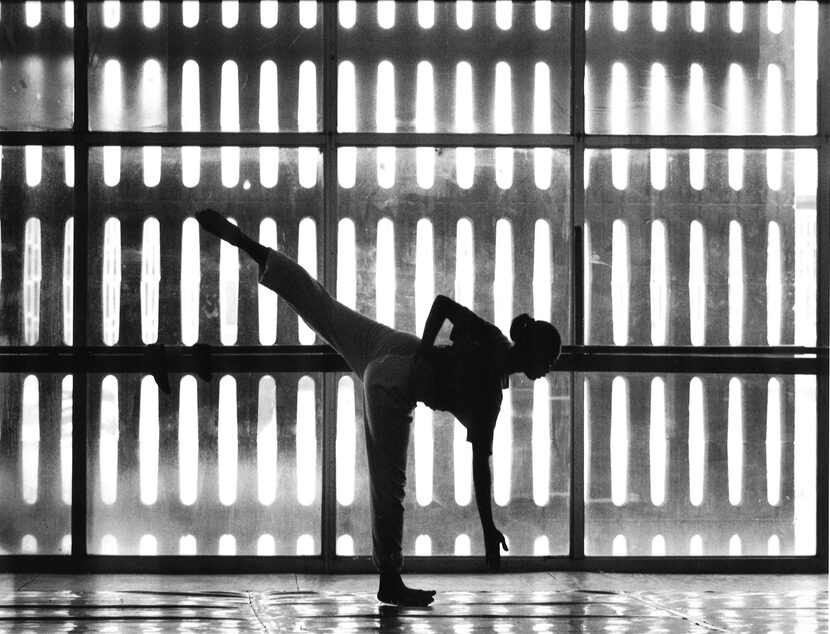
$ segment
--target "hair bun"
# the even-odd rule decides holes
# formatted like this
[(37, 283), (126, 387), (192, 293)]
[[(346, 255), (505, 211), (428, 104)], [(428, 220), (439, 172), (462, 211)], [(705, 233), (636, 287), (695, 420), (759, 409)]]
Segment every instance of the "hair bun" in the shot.
[(513, 319), (510, 329), (510, 338), (515, 343), (521, 338), (528, 328), (534, 321), (528, 314), (524, 313)]

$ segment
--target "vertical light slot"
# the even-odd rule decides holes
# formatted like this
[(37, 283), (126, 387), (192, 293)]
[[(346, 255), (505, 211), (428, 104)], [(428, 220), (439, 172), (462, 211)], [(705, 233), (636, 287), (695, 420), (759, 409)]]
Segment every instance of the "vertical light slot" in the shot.
[(418, 0), (417, 7), (418, 22), (420, 27), (423, 29), (429, 29), (434, 26), (435, 16), (435, 9), (433, 0)]
[[(73, 316), (74, 306), (73, 300), (74, 296), (74, 218), (68, 218), (64, 226), (64, 237), (62, 283), (63, 335), (63, 344), (72, 345), (74, 341)], [(0, 270), (0, 280), (2, 275)]]
[(276, 543), (274, 537), (268, 534), (264, 534), (259, 537), (257, 541), (257, 556), (268, 556), (272, 557), (276, 555)]
[(101, 118), (101, 128), (106, 129), (120, 129), (123, 125), (123, 77), (120, 60), (110, 59), (104, 63), (103, 72), (103, 85), (101, 95), (102, 102), (100, 106)]
[(782, 306), (782, 259), (780, 229), (778, 222), (772, 221), (768, 225), (767, 240), (767, 260), (766, 283), (767, 311), (767, 341), (770, 346), (780, 345), (781, 341)]
[(183, 535), (179, 541), (179, 554), (185, 556), (192, 556), (197, 554), (197, 541), (193, 535)]
[(141, 310), (141, 321), (142, 343), (151, 344), (156, 342), (158, 338), (159, 310), (159, 287), (161, 274), (160, 267), (160, 225), (158, 219), (150, 217), (143, 224), (141, 278), (140, 294)]
[(196, 379), (190, 375), (182, 377), (180, 384), (178, 440), (179, 483), (180, 499), (182, 504), (188, 506), (194, 504), (197, 500), (199, 465), (198, 453), (199, 441), (197, 389)]
[[(651, 68), (650, 120), (651, 134), (660, 135), (667, 132), (666, 118), (666, 110), (668, 105), (665, 68), (662, 64), (654, 63)], [(667, 174), (667, 151), (663, 148), (652, 148), (650, 152), (650, 170), (651, 184), (654, 189), (661, 191), (665, 189)]]
[(513, 446), (513, 415), (512, 390), (508, 389), (503, 394), (503, 401), (498, 416), (493, 436), (492, 463), (493, 499), (496, 504), (503, 507), (510, 503), (512, 486)]
[(139, 428), (139, 475), (140, 497), (141, 503), (145, 505), (153, 505), (157, 501), (158, 495), (159, 428), (159, 407), (158, 388), (152, 376), (145, 375), (142, 379), (140, 391)]
[(312, 378), (305, 376), (298, 381), (296, 432), (297, 490), (297, 501), (304, 506), (308, 506), (314, 503), (316, 492), (317, 472), (316, 459), (316, 420), (315, 383)]
[(656, 535), (652, 540), (652, 546), (651, 555), (653, 556), (662, 557), (666, 555), (666, 543), (665, 538), (661, 535)]
[(317, 22), (317, 4), (316, 0), (300, 0), (299, 5), (299, 21), (301, 26), (306, 29), (310, 29), (316, 26)]
[(705, 345), (706, 321), (707, 281), (707, 267), (704, 229), (699, 220), (693, 220), (690, 227), (689, 262), (689, 297), (690, 319), (690, 343), (695, 346)]
[(20, 429), (21, 473), (21, 493), (25, 504), (35, 504), (38, 499), (38, 480), (40, 445), (40, 409), (39, 382), (36, 376), (28, 375), (23, 382)]
[(200, 297), (200, 284), (201, 280), (200, 265), (200, 249), (199, 238), (200, 228), (195, 218), (189, 217), (183, 223), (182, 229), (180, 299), (181, 340), (184, 345), (191, 346), (197, 342), (199, 335)]
[(691, 187), (698, 191), (702, 190), (705, 185), (705, 150), (698, 148), (691, 148), (689, 152), (690, 182)]
[(586, 373), (582, 381), (583, 387), (583, 418), (584, 422), (583, 429), (584, 458), (583, 473), (584, 484), (582, 494), (583, 500), (587, 502), (591, 497), (590, 493), (592, 482), (592, 468), (593, 470), (591, 447), (592, 449), (592, 422), (591, 395), (592, 385)]
[(498, 28), (502, 30), (509, 30), (512, 26), (512, 0), (496, 0), (495, 9), (495, 17)]
[[(495, 74), (494, 107), (494, 131), (498, 134), (513, 134), (512, 91), (512, 81), (511, 68), (507, 62), (497, 62)], [(495, 177), (497, 186), (502, 190), (511, 189), (513, 182), (513, 149), (508, 147), (496, 147), (494, 151), (495, 157)]]
[(25, 147), (25, 176), (26, 184), (30, 187), (37, 187), (42, 182), (42, 146), (29, 145)]
[(27, 534), (22, 537), (21, 541), (20, 554), (37, 554), (38, 548), (37, 540), (32, 534)]
[(107, 555), (116, 555), (119, 553), (119, 549), (117, 540), (112, 534), (107, 534), (102, 537), (101, 541), (100, 554)]
[(355, 387), (353, 379), (349, 376), (344, 376), (338, 381), (337, 404), (336, 461), (336, 494), (338, 503), (342, 506), (349, 506), (353, 503), (355, 494), (356, 433), (355, 406)]
[(120, 181), (121, 161), (121, 146), (105, 146), (102, 148), (103, 158), (103, 176), (104, 184), (109, 187), (113, 187), (118, 185)]
[(742, 383), (737, 377), (730, 378), (727, 413), (727, 441), (728, 483), (728, 498), (731, 506), (739, 506), (742, 502), (744, 462), (744, 412)]
[[(317, 240), (316, 223), (312, 218), (306, 217), (300, 221), (298, 233), (298, 254), (297, 261), (308, 273), (313, 278), (317, 279)], [(298, 334), (299, 342), (303, 345), (312, 345), (315, 341), (316, 335), (312, 329), (298, 316)]]
[(668, 6), (668, 2), (665, 0), (656, 0), (651, 3), (652, 13), (652, 27), (659, 32), (665, 32), (667, 28)]
[(237, 423), (237, 390), (236, 381), (232, 376), (224, 375), (219, 382), (219, 396), (217, 420), (217, 446), (218, 450), (217, 469), (219, 502), (225, 506), (230, 506), (236, 501), (237, 485), (238, 438)]
[(795, 26), (793, 66), (794, 74), (795, 134), (815, 134), (817, 119), (817, 99), (816, 95), (817, 85), (818, 41), (817, 34), (819, 21), (818, 2), (796, 2), (794, 8)]
[(729, 225), (728, 295), (729, 303), (729, 343), (734, 346), (741, 345), (743, 338), (744, 300), (744, 276), (743, 235), (741, 224), (733, 219)]
[[(704, 134), (706, 130), (706, 97), (703, 70), (699, 64), (692, 64), (690, 68), (689, 99), (689, 129), (692, 134)], [(690, 184), (694, 189), (699, 191), (704, 187), (705, 169), (705, 152), (701, 149), (689, 149)]]
[(142, 148), (143, 160), (143, 182), (146, 187), (151, 188), (158, 186), (161, 178), (161, 146), (146, 146)]
[[(626, 105), (629, 100), (627, 70), (623, 64), (618, 62), (612, 66), (611, 101), (611, 131), (615, 134), (628, 134), (628, 114)], [(612, 183), (617, 190), (626, 190), (628, 183), (628, 174), (629, 150), (622, 148), (613, 148), (611, 152), (612, 162)]]
[(783, 29), (783, 4), (781, 0), (770, 0), (766, 3), (767, 17), (767, 27), (770, 32), (776, 34), (780, 34)]
[(433, 426), (433, 411), (420, 403), (416, 407), (414, 417), (414, 443), (415, 477), (416, 500), (419, 506), (427, 506), (432, 502), (433, 494), (434, 449)]
[(696, 32), (701, 33), (705, 30), (706, 22), (706, 3), (702, 0), (694, 0), (689, 4), (691, 27)]
[[(744, 120), (747, 115), (745, 105), (744, 73), (740, 65), (731, 63), (729, 72), (728, 97), (729, 123), (729, 134), (742, 134), (744, 130)], [(730, 187), (737, 192), (743, 188), (744, 150), (731, 147), (728, 151), (728, 179)]]
[(339, 301), (350, 308), (356, 309), (356, 242), (354, 221), (348, 218), (342, 218), (338, 224), (337, 278), (336, 296)]
[[(267, 60), (262, 63), (260, 71), (259, 126), (262, 133), (275, 133), (279, 131), (279, 115), (278, 74), (276, 65), (272, 60)], [(279, 147), (260, 147), (260, 181), (263, 187), (271, 188), (277, 185), (279, 174)]]
[(144, 556), (156, 556), (158, 547), (157, 540), (153, 535), (147, 534), (144, 534), (140, 540), (139, 545), (139, 555)]
[[(220, 128), (224, 132), (239, 132), (239, 103), (238, 70), (236, 63), (229, 60), (222, 64), (221, 78)], [(239, 147), (221, 146), (221, 178), (223, 186), (228, 188), (235, 187), (239, 180), (239, 171), (240, 151)]]
[(542, 535), (537, 537), (534, 541), (533, 551), (533, 555), (539, 557), (546, 557), (550, 555), (550, 547), (549, 540), (547, 536)]
[(668, 437), (666, 415), (665, 384), (663, 378), (656, 377), (651, 380), (650, 395), (649, 459), (651, 503), (655, 506), (662, 506), (666, 500), (666, 482), (668, 471)]
[(116, 501), (117, 493), (118, 469), (119, 417), (119, 405), (118, 382), (115, 376), (109, 375), (103, 379), (101, 386), (99, 447), (99, 478), (101, 501), (107, 505), (112, 505)]
[(356, 23), (357, 13), (357, 5), (356, 0), (339, 0), (338, 5), (338, 14), (340, 26), (345, 29), (350, 29), (354, 27)]
[(377, 223), (376, 266), (375, 274), (376, 280), (376, 317), (377, 321), (390, 327), (395, 328), (396, 286), (395, 261), (395, 245), (394, 226), (390, 218), (382, 218)]
[(612, 542), (612, 556), (617, 557), (623, 557), (627, 555), (627, 541), (625, 536), (621, 534), (617, 534), (614, 538)]
[[(199, 131), (201, 126), (200, 93), (199, 66), (194, 60), (188, 60), (183, 64), (182, 73), (182, 93), (181, 126), (182, 131), (187, 132)], [(200, 175), (200, 147), (186, 146), (182, 148), (182, 182), (185, 187), (194, 187), (199, 183)], [(196, 7), (198, 22), (198, 3)]]
[(704, 388), (702, 380), (698, 377), (694, 377), (689, 383), (689, 399), (688, 412), (689, 418), (688, 435), (689, 485), (690, 503), (694, 506), (700, 506), (705, 498), (705, 472), (706, 450), (706, 427), (704, 401)]
[(454, 549), (454, 556), (470, 556), (471, 552), (471, 540), (467, 534), (461, 534), (456, 537)]
[[(780, 66), (771, 63), (767, 69), (766, 94), (766, 134), (776, 136), (782, 134), (782, 82)], [(767, 180), (769, 188), (774, 191), (780, 191), (782, 180), (782, 150), (778, 148), (766, 150), (767, 164)]]
[(151, 29), (157, 27), (160, 22), (160, 4), (159, 0), (144, 0), (142, 4), (142, 15), (144, 26)]
[(781, 548), (780, 539), (777, 535), (774, 535), (769, 538), (768, 543), (768, 556), (780, 556), (781, 552)]
[(540, 30), (545, 31), (549, 31), (552, 24), (552, 6), (550, 0), (535, 0), (534, 7), (535, 10), (534, 14), (536, 27)]
[(550, 499), (551, 459), (551, 410), (550, 383), (546, 377), (533, 382), (532, 435), (532, 454), (533, 500), (538, 507), (546, 507)]
[(342, 535), (337, 538), (336, 545), (336, 554), (339, 556), (345, 556), (349, 557), (354, 556), (354, 539), (349, 535)]
[(67, 28), (72, 29), (74, 28), (74, 0), (66, 0), (64, 3), (64, 23)]
[(377, 5), (377, 15), (378, 25), (383, 29), (392, 29), (395, 25), (395, 4), (394, 0), (378, 0)]
[(627, 31), (628, 27), (629, 13), (628, 1), (624, 0), (614, 0), (612, 4), (612, 20), (614, 28), (618, 31), (622, 32)]
[(473, 24), (473, 12), (474, 8), (472, 0), (456, 0), (456, 22), (458, 27), (462, 30), (469, 30)]
[[(74, 187), (75, 176), (74, 147), (72, 146), (64, 146), (64, 153), (65, 175), (65, 185), (70, 188)], [(0, 146), (0, 153), (2, 153), (2, 146)]]
[(110, 218), (105, 222), (104, 231), (102, 278), (102, 331), (103, 341), (105, 345), (111, 346), (117, 343), (119, 337), (120, 315), (121, 259), (121, 248), (120, 221), (115, 218)]
[(729, 557), (740, 557), (742, 553), (742, 541), (739, 535), (735, 534), (730, 538), (729, 547)]
[(40, 313), (42, 270), (41, 224), (39, 218), (30, 218), (25, 222), (24, 239), (23, 286), (23, 303), (24, 341), (26, 345), (33, 345), (38, 342), (40, 333)]
[(223, 556), (236, 556), (236, 540), (234, 536), (229, 534), (220, 535), (218, 547), (218, 555)]
[(239, 5), (238, 0), (223, 0), (221, 4), (221, 18), (223, 27), (228, 28), (233, 28), (238, 24), (239, 14)]
[(26, 0), (25, 5), (25, 19), (26, 25), (30, 28), (36, 27), (40, 24), (42, 15), (41, 12), (41, 2), (39, 1)]
[(611, 282), (612, 304), (613, 340), (615, 345), (627, 345), (629, 336), (629, 288), (630, 284), (628, 234), (628, 228), (625, 221), (618, 219), (613, 222), (612, 229), (612, 259)]
[(615, 506), (622, 506), (626, 503), (628, 496), (629, 462), (629, 407), (628, 382), (622, 377), (616, 376), (612, 383), (611, 406), (610, 445), (610, 466), (611, 492), (612, 501)]
[(456, 259), (454, 293), (455, 301), (472, 310), (475, 284), (473, 226), (470, 218), (461, 218), (457, 223), (456, 246)]
[(73, 429), (72, 419), (73, 415), (73, 375), (68, 375), (63, 378), (61, 386), (61, 411), (60, 434), (60, 459), (61, 481), (61, 499), (65, 505), (71, 505), (72, 501)]
[(454, 482), (454, 493), (455, 501), (458, 506), (465, 507), (471, 502), (472, 472), (471, 468), (472, 454), (472, 445), (466, 441), (466, 429), (458, 420), (454, 420), (453, 433), (453, 460)]
[(102, 9), (103, 23), (106, 28), (114, 28), (118, 26), (120, 22), (120, 1), (116, 0), (104, 0)]
[(182, 24), (187, 28), (193, 28), (199, 23), (199, 0), (183, 0), (182, 5)]
[(430, 556), (432, 553), (432, 548), (431, 539), (428, 535), (422, 534), (418, 535), (415, 541), (415, 556)]
[[(470, 133), (475, 131), (474, 118), (473, 88), (472, 69), (469, 63), (464, 61), (457, 63), (456, 72), (455, 99), (455, 130), (460, 133)], [(456, 151), (456, 178), (458, 186), (463, 189), (468, 189), (472, 187), (474, 181), (475, 165), (475, 149), (470, 147), (458, 147)]]
[(272, 376), (267, 375), (260, 378), (258, 385), (257, 427), (257, 490), (259, 503), (264, 506), (271, 506), (276, 501), (278, 482), (278, 436), (276, 390), (275, 380)]
[[(237, 342), (238, 327), (239, 275), (239, 248), (223, 240), (220, 244), (219, 271), (219, 297), (220, 327), (220, 340), (223, 345), (233, 345)], [(234, 219), (229, 218), (230, 223), (237, 224)]]
[[(338, 132), (356, 132), (356, 87), (355, 68), (353, 63), (349, 61), (342, 61), (338, 68)], [(354, 187), (356, 180), (356, 163), (357, 151), (355, 147), (339, 147), (338, 152), (338, 161), (337, 165), (338, 181), (340, 187), (347, 189)]]
[[(383, 61), (378, 65), (377, 84), (376, 128), (378, 132), (384, 133), (389, 132), (394, 132), (396, 127), (395, 114), (395, 73), (393, 65), (388, 61)], [(379, 186), (386, 189), (391, 188), (395, 181), (395, 172), (396, 152), (394, 147), (378, 147), (377, 152), (377, 177)]]
[(421, 218), (416, 225), (416, 259), (415, 282), (415, 299), (416, 311), (415, 320), (416, 336), (421, 334), (435, 296), (434, 285), (435, 276), (434, 271), (434, 242), (432, 222), (426, 218)]
[[(429, 62), (421, 61), (417, 67), (416, 90), (416, 133), (435, 133), (433, 68)], [(419, 186), (423, 189), (429, 189), (434, 185), (435, 162), (435, 149), (431, 147), (417, 147), (416, 152), (416, 178)]]
[(668, 316), (668, 291), (669, 287), (667, 238), (666, 223), (662, 220), (654, 220), (651, 224), (650, 282), (651, 344), (658, 346), (665, 345), (667, 338)]
[(542, 219), (537, 219), (534, 226), (533, 277), (532, 287), (533, 293), (534, 318), (550, 322), (552, 313), (551, 309), (552, 305), (551, 287), (553, 282), (552, 277), (551, 230), (549, 221)]
[(796, 375), (794, 389), (795, 394), (793, 420), (798, 422), (794, 425), (793, 456), (793, 491), (794, 495), (793, 512), (794, 555), (816, 555), (816, 523), (817, 493), (816, 470), (817, 410), (816, 406), (817, 382), (816, 376)]
[(493, 288), (494, 316), (494, 322), (505, 334), (509, 333), (511, 323), (513, 316), (513, 274), (514, 268), (512, 224), (509, 220), (501, 218), (496, 223), (495, 262)]
[(782, 432), (781, 388), (780, 381), (776, 378), (772, 378), (768, 381), (767, 390), (766, 429), (765, 447), (766, 451), (767, 499), (768, 505), (777, 506), (781, 503), (782, 475), (782, 460), (783, 454), (782, 442), (783, 438)]
[(270, 29), (274, 27), (278, 24), (279, 8), (279, 4), (277, 0), (261, 0), (260, 5), (260, 22), (262, 27)]
[(733, 0), (729, 2), (729, 24), (732, 31), (736, 33), (740, 33), (743, 31), (744, 19), (744, 3), (740, 1), (735, 1)]
[[(258, 297), (258, 321), (259, 343), (263, 345), (272, 345), (276, 342), (277, 332), (278, 304), (278, 295), (259, 284), (257, 289)], [(264, 218), (260, 223), (258, 240), (260, 244), (272, 249), (277, 249), (277, 224), (272, 218)]]
[(593, 280), (592, 267), (594, 259), (592, 253), (591, 224), (586, 221), (583, 225), (583, 273), (584, 277), (583, 284), (583, 304), (584, 316), (583, 320), (584, 338), (586, 343), (590, 342), (592, 313), (592, 290)]
[[(551, 99), (550, 86), (550, 71), (548, 65), (542, 61), (535, 64), (534, 81), (534, 134), (550, 134), (552, 130), (550, 103)], [(549, 189), (552, 179), (552, 162), (553, 150), (549, 148), (534, 148), (534, 180), (537, 187), (541, 190)]]
[(793, 308), (794, 324), (794, 345), (812, 346), (816, 344), (816, 332), (817, 246), (816, 211), (815, 200), (818, 182), (817, 151), (810, 149), (794, 150), (794, 190), (796, 205), (794, 216), (795, 223), (794, 230), (794, 304)]

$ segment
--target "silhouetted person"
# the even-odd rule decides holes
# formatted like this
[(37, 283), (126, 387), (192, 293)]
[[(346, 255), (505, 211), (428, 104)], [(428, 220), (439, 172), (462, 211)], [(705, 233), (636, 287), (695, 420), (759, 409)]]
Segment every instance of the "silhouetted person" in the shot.
[[(401, 578), (404, 487), (412, 411), (419, 400), (431, 408), (451, 412), (464, 426), (473, 448), (473, 476), (477, 505), (483, 529), (487, 563), (491, 570), (499, 570), (501, 547), (508, 548), (503, 534), (496, 528), (492, 517), (490, 456), (492, 452), (493, 432), (510, 372), (523, 372), (533, 380), (549, 372), (562, 350), (559, 332), (551, 324), (522, 315), (514, 319), (509, 330), (513, 345), (497, 327), (445, 296), (436, 297), (425, 324), (422, 338), (387, 327), (339, 303), (294, 260), (251, 239), (216, 211), (208, 209), (195, 214), (202, 227), (250, 255), (259, 265), (259, 282), (279, 294), (300, 317), (342, 356), (351, 369), (362, 379), (365, 410), (365, 434), (369, 471), (373, 548), (373, 560), (380, 574), (378, 599), (385, 603), (421, 607), (432, 603), (435, 592), (406, 588)], [(446, 319), (452, 323), (451, 346), (434, 346), (435, 339)]]

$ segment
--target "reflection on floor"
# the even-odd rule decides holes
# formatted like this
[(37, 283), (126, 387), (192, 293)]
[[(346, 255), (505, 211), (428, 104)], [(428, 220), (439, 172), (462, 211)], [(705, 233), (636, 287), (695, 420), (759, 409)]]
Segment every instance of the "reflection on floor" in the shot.
[(263, 575), (259, 576), (0, 575), (0, 631), (39, 632), (353, 632), (374, 631), (465, 634), (476, 632), (778, 632), (784, 634), (828, 632), (828, 576), (699, 576), (615, 575), (587, 573), (537, 573), (524, 575), (472, 576), (462, 575), (410, 576), (406, 579), (412, 586), (439, 589), (436, 603), (430, 608), (398, 608), (378, 604), (373, 594), (375, 579), (370, 576)]

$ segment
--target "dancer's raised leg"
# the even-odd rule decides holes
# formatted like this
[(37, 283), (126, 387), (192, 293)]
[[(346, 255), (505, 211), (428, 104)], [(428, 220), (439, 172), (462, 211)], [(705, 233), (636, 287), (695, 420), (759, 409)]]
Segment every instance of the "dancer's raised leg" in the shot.
[(233, 245), (240, 248), (254, 259), (261, 269), (265, 268), (268, 255), (268, 248), (253, 240), (218, 212), (209, 208), (195, 213), (196, 219), (204, 229)]

